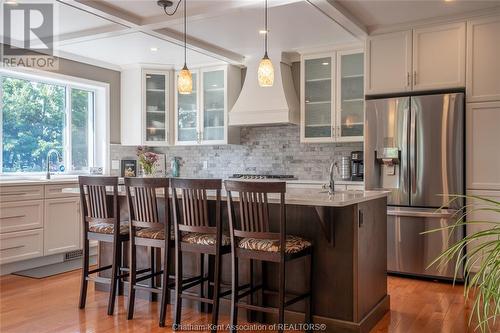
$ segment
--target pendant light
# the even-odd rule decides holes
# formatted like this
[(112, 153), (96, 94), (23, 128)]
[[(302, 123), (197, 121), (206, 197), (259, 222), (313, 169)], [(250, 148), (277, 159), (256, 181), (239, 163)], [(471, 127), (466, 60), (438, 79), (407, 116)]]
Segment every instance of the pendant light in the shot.
[(184, 61), (184, 66), (178, 75), (177, 81), (178, 93), (181, 94), (192, 94), (193, 84), (192, 75), (190, 71), (187, 66), (187, 47), (186, 38), (187, 34), (186, 31), (187, 23), (186, 4), (187, 0), (184, 0), (184, 57), (185, 63)]
[(265, 52), (264, 56), (260, 62), (258, 70), (258, 81), (260, 87), (272, 87), (274, 82), (274, 70), (273, 65), (268, 55), (268, 36), (269, 32), (268, 27), (268, 2), (269, 1), (265, 0)]

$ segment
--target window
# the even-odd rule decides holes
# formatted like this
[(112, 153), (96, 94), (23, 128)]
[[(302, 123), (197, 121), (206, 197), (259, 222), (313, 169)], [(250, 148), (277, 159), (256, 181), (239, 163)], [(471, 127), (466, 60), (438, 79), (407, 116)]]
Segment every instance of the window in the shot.
[(59, 164), (56, 154), (50, 154), (52, 171), (63, 171), (67, 173), (79, 173), (88, 171), (89, 167), (94, 166), (95, 155), (94, 150), (95, 135), (94, 128), (96, 97), (96, 89), (89, 87), (62, 81), (53, 81), (20, 75), (0, 72), (1, 88), (1, 133), (0, 144), (2, 153), (1, 158), (1, 174), (45, 172), (47, 154), (53, 149), (59, 153), (62, 160)]

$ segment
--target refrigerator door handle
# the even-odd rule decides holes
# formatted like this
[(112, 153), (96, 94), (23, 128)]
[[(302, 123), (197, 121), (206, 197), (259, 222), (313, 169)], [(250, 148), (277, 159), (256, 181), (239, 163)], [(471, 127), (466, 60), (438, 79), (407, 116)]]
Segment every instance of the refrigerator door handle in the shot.
[(418, 217), (441, 218), (450, 218), (456, 216), (460, 216), (459, 212), (454, 210), (442, 209), (435, 209), (437, 210), (429, 209), (420, 209), (414, 208), (416, 209), (392, 208), (387, 208), (387, 216), (394, 216), (398, 217), (402, 216), (409, 217)]
[(410, 175), (411, 181), (410, 185), (411, 189), (411, 193), (416, 193), (417, 186), (416, 185), (416, 181), (417, 151), (416, 133), (417, 129), (417, 117), (415, 107), (413, 102), (411, 106), (410, 119), (410, 141), (409, 145), (410, 147)]

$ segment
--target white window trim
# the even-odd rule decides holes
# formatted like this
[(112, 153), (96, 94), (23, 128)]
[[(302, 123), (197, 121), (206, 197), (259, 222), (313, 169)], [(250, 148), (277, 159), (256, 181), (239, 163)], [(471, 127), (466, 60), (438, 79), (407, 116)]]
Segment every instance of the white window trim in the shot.
[[(20, 68), (12, 69), (0, 68), (0, 75), (10, 76), (22, 79), (38, 81), (43, 83), (60, 85), (71, 88), (82, 89), (94, 92), (94, 119), (90, 120), (94, 129), (94, 136), (91, 138), (94, 149), (94, 153), (92, 157), (95, 166), (103, 167), (104, 174), (109, 174), (110, 170), (110, 153), (109, 149), (110, 145), (110, 84), (103, 82), (90, 80), (82, 78), (30, 68)], [(66, 115), (70, 115), (66, 119), (66, 121), (71, 121), (71, 113), (68, 109), (72, 105), (68, 102), (71, 96), (66, 96)], [(67, 159), (67, 152), (70, 147), (67, 142), (64, 142), (64, 154), (65, 164), (71, 162)], [(0, 148), (3, 143), (3, 126), (0, 126)], [(2, 91), (0, 88), (0, 111), (2, 108)], [(0, 166), (3, 165), (3, 154), (0, 153)], [(2, 112), (0, 112), (0, 125), (2, 122)], [(71, 140), (71, 137), (67, 132), (65, 136)], [(70, 126), (66, 126), (66, 131), (70, 130)], [(3, 177), (8, 174), (0, 173)], [(32, 175), (37, 173), (28, 173)]]

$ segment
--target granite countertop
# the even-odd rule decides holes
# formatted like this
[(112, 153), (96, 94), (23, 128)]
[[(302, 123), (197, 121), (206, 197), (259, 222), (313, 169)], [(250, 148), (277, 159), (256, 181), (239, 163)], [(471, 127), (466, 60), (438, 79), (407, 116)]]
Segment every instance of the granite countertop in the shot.
[[(285, 203), (289, 205), (315, 206), (336, 207), (342, 207), (360, 203), (385, 197), (389, 193), (386, 191), (366, 191), (362, 190), (354, 191), (337, 191), (330, 195), (327, 191), (323, 190), (308, 188), (293, 187), (288, 189), (285, 196)], [(279, 203), (279, 195), (270, 194), (268, 197), (268, 202), (273, 203)], [(62, 193), (70, 193), (74, 194), (79, 192), (79, 188), (66, 188), (62, 189)], [(210, 200), (215, 200), (215, 191), (207, 191), (209, 201)], [(126, 196), (123, 186), (119, 186), (119, 196)], [(223, 190), (221, 194), (221, 199), (226, 201), (226, 192)], [(157, 191), (157, 197), (164, 197), (163, 191)], [(233, 200), (238, 201), (237, 195), (233, 195)], [(112, 194), (111, 190), (108, 194)]]
[(78, 183), (78, 176), (56, 176), (51, 179), (44, 179), (43, 176), (29, 177), (24, 178), (16, 177), (12, 177), (6, 176), (8, 177), (0, 177), (0, 186), (6, 186), (29, 185), (42, 185), (55, 184), (74, 183)]

